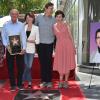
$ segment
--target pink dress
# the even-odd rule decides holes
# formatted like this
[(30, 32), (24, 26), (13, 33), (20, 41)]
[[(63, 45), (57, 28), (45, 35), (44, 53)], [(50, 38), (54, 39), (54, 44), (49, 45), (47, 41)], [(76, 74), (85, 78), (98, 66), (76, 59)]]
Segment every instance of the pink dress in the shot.
[(69, 72), (69, 70), (71, 70), (75, 68), (76, 67), (75, 58), (75, 51), (74, 47), (70, 34), (68, 30), (67, 24), (63, 23), (59, 28), (57, 22), (54, 26), (54, 33), (57, 39), (56, 43), (55, 54), (54, 60), (53, 69), (54, 70), (58, 71), (60, 74), (65, 74)]

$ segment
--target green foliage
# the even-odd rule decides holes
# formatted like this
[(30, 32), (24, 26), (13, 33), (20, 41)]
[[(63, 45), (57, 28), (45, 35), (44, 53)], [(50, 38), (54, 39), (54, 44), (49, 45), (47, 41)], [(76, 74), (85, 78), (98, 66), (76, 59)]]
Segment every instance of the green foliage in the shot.
[(18, 9), (20, 13), (24, 13), (32, 11), (31, 10), (36, 12), (37, 13), (43, 12), (43, 9), (46, 2), (47, 4), (48, 0), (0, 0), (0, 15), (4, 15), (2, 16), (7, 15), (8, 15), (10, 10), (10, 9), (14, 8)]

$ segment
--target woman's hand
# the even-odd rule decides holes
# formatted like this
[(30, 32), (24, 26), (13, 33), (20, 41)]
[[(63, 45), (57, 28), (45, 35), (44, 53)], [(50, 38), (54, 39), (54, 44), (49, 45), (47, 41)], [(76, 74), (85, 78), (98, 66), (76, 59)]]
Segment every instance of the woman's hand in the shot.
[(27, 40), (27, 42), (31, 43), (35, 43), (35, 40)]
[(26, 51), (27, 50), (22, 49), (20, 53), (17, 54), (22, 55), (26, 52)]
[(77, 52), (75, 46), (74, 48), (74, 52), (76, 55)]

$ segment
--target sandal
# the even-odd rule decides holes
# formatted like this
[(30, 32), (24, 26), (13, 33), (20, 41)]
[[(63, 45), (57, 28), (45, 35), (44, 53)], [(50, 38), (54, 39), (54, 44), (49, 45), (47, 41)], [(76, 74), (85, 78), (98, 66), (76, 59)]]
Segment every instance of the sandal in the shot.
[(67, 82), (63, 82), (63, 88), (68, 88), (68, 83)]
[(58, 88), (62, 88), (63, 87), (63, 83), (61, 82), (58, 83)]

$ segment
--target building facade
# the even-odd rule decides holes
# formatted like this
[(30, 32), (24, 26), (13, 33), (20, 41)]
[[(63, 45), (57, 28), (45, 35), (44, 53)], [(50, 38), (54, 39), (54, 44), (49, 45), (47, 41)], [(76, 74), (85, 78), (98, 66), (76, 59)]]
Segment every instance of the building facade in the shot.
[(58, 5), (59, 3), (58, 9), (62, 9), (60, 10), (64, 11), (65, 15), (66, 15), (65, 20), (70, 23), (72, 33), (77, 50), (77, 58), (78, 64), (83, 64), (90, 65), (89, 61), (90, 53), (89, 48), (90, 50), (90, 23), (93, 22), (99, 22), (100, 20), (100, 9), (99, 11), (100, 7), (99, 4), (100, 4), (99, 0), (59, 0), (58, 3), (59, 1)]

